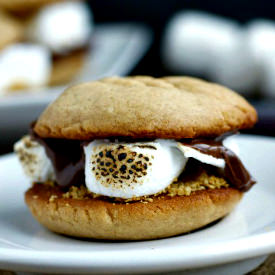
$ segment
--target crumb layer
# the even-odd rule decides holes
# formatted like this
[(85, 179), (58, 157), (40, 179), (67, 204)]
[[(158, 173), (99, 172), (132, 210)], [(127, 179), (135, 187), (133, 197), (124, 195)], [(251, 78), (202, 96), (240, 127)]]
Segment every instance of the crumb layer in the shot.
[[(209, 176), (205, 170), (194, 177), (190, 179), (184, 180), (179, 180), (171, 184), (167, 188), (160, 192), (156, 194), (148, 196), (136, 197), (129, 199), (111, 198), (112, 201), (125, 202), (139, 201), (144, 202), (152, 202), (156, 198), (160, 196), (168, 196), (172, 197), (177, 196), (190, 196), (193, 192), (201, 190), (226, 188), (230, 185), (222, 178), (214, 176), (213, 175)], [(97, 198), (102, 196), (92, 193), (83, 185), (79, 186), (79, 187), (75, 186), (71, 186), (68, 191), (63, 193), (63, 198), (82, 199)]]

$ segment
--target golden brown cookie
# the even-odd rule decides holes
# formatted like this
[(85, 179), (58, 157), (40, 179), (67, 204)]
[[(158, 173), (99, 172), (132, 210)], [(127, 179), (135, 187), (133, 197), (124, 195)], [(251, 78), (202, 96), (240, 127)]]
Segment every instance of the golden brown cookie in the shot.
[(12, 17), (0, 10), (0, 50), (9, 45), (15, 43), (19, 41), (23, 38), (24, 31), (22, 27), (18, 21), (14, 18)]
[(61, 138), (87, 140), (95, 138), (101, 138), (113, 136), (140, 138), (189, 138), (217, 136), (225, 132), (250, 127), (257, 121), (257, 115), (255, 109), (241, 96), (229, 89), (220, 85), (189, 77), (175, 77), (155, 78), (147, 76), (123, 77), (113, 77), (74, 86), (69, 88), (53, 103), (45, 110), (38, 120), (34, 128), (36, 133), (42, 137)]
[(155, 199), (151, 202), (145, 203), (140, 202), (126, 203), (116, 203), (98, 198), (90, 199), (83, 199), (63, 198), (63, 192), (58, 188), (43, 184), (36, 184), (26, 192), (25, 199), (33, 215), (38, 221), (49, 229), (55, 232), (77, 237), (84, 237), (100, 239), (121, 240), (132, 240), (153, 239), (167, 237), (184, 233), (206, 225), (226, 215), (232, 210), (242, 197), (242, 192), (232, 188), (228, 188), (198, 191), (194, 192), (189, 196), (174, 196), (176, 197), (163, 196)]
[(54, 59), (53, 62), (52, 70), (50, 78), (49, 83), (50, 86), (54, 86), (68, 83), (72, 81), (80, 72), (83, 69), (85, 58), (87, 55), (87, 51), (82, 50), (84, 51), (78, 51), (68, 55)]

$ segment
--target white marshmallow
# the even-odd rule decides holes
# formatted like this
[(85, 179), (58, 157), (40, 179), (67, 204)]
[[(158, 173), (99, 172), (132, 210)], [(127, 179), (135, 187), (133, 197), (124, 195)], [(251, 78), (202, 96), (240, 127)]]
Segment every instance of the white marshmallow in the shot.
[(235, 34), (238, 29), (237, 24), (233, 21), (224, 19), (207, 13), (192, 11), (178, 13), (173, 19), (172, 19), (167, 28), (164, 46), (164, 53), (166, 56), (166, 61), (171, 67), (181, 71), (186, 70), (192, 73), (196, 73), (200, 74), (205, 72), (212, 66), (213, 62), (217, 62), (217, 57), (232, 51), (232, 44), (235, 44)]
[(258, 69), (260, 89), (268, 96), (275, 97), (275, 83), (274, 79), (275, 75), (275, 60), (274, 56), (275, 48), (275, 23), (272, 21), (261, 19), (256, 20), (248, 24), (246, 36), (248, 48), (251, 58), (256, 65), (254, 66)]
[[(84, 146), (85, 160), (85, 183), (88, 190), (93, 193), (110, 197), (117, 197), (126, 199), (136, 197), (155, 194), (163, 190), (171, 184), (182, 173), (189, 158), (193, 158), (203, 163), (208, 164), (223, 169), (225, 168), (225, 161), (208, 155), (174, 140), (157, 139), (151, 142), (138, 142), (132, 143), (104, 140), (95, 140)], [(31, 136), (25, 136), (15, 144), (14, 149), (18, 156), (25, 173), (33, 182), (44, 182), (48, 180), (55, 180), (54, 168), (50, 160), (47, 156), (44, 147), (29, 137)]]
[(27, 44), (15, 44), (9, 47), (8, 47), (1, 51), (0, 56), (0, 91), (4, 91), (14, 86), (21, 85), (24, 87), (30, 87), (41, 86), (45, 85), (48, 81), (50, 75), (51, 69), (51, 62), (50, 53), (45, 47), (37, 45)]
[(84, 147), (85, 157), (85, 173), (86, 185), (89, 190), (94, 193), (111, 197), (130, 198), (147, 195), (155, 194), (163, 190), (171, 184), (180, 174), (184, 169), (188, 159), (191, 157), (196, 159), (201, 162), (221, 168), (225, 168), (225, 161), (202, 153), (199, 151), (172, 140), (158, 139), (152, 142), (138, 142), (134, 143), (112, 142), (105, 140), (96, 140)]
[(110, 142), (107, 140), (96, 140), (84, 147), (85, 157), (85, 175), (87, 188), (92, 192), (110, 197), (131, 198), (146, 195), (155, 194), (164, 189), (176, 179), (184, 169), (187, 160), (178, 149), (175, 141), (159, 140), (152, 142), (138, 142), (134, 143)]
[(275, 98), (275, 57), (273, 52), (273, 56), (270, 56), (270, 58), (266, 60), (265, 65), (263, 69), (263, 75), (261, 89), (262, 93), (266, 96), (270, 98)]
[(44, 147), (37, 142), (32, 140), (29, 136), (25, 136), (14, 145), (14, 149), (17, 155), (25, 173), (33, 182), (44, 182), (48, 180), (55, 180), (55, 176), (54, 171), (52, 164), (50, 160), (47, 156)]
[(249, 52), (247, 50), (246, 41), (242, 31), (235, 32), (235, 34), (229, 49), (222, 54), (222, 53), (213, 60), (212, 65), (209, 70), (209, 75), (210, 79), (235, 90), (245, 95), (251, 95), (254, 91), (259, 79), (257, 67)]
[(188, 146), (183, 145), (183, 144), (178, 142), (178, 148), (184, 153), (184, 157), (187, 158), (193, 158), (203, 163), (207, 164), (220, 168), (224, 169), (225, 167), (225, 163), (224, 159), (216, 158), (210, 155), (201, 153), (200, 151), (195, 149)]
[(256, 62), (260, 64), (264, 63), (267, 59), (271, 57), (272, 52), (274, 56), (275, 46), (275, 24), (271, 21), (262, 19), (258, 19), (251, 22), (247, 25), (247, 32), (246, 34), (248, 43), (249, 51), (251, 54), (252, 58), (256, 60)]
[(173, 70), (179, 73), (188, 73), (206, 76), (206, 77), (244, 93), (251, 91), (255, 84), (256, 71), (254, 65), (250, 60), (250, 56), (246, 52), (246, 48), (244, 44), (243, 33), (240, 27), (235, 21), (206, 13), (193, 11), (182, 12), (175, 16), (168, 25), (164, 42), (163, 53), (166, 64)]
[(28, 32), (29, 39), (35, 42), (43, 44), (49, 47), (53, 51), (57, 53), (61, 53), (85, 46), (89, 40), (92, 30), (92, 16), (87, 6), (82, 2), (72, 2), (68, 2), (58, 3), (47, 6), (40, 11), (30, 24)]

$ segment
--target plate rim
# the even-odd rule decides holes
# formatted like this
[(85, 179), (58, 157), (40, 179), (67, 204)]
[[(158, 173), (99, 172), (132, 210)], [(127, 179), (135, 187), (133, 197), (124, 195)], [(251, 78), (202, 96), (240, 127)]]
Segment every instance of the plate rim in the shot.
[[(228, 263), (247, 259), (269, 254), (275, 251), (275, 231), (226, 241), (225, 242), (212, 244), (210, 249), (209, 245), (193, 246), (191, 250), (195, 252), (197, 248), (205, 253), (203, 258), (194, 253), (191, 253), (187, 256), (181, 257), (181, 252), (184, 252), (185, 247), (157, 248), (138, 249), (141, 256), (137, 257), (137, 252), (135, 249), (123, 251), (119, 250), (110, 252), (102, 251), (68, 252), (70, 251), (43, 251), (35, 250), (35, 262), (34, 259), (34, 250), (29, 250), (9, 248), (5, 248), (0, 254), (0, 264), (1, 268), (16, 268), (24, 266), (30, 268), (35, 271), (41, 271), (44, 267), (50, 270), (62, 270), (65, 268), (70, 268), (70, 272), (83, 272), (87, 271), (106, 272), (114, 271), (119, 272), (126, 272), (130, 270), (141, 271), (175, 270), (179, 269), (208, 267), (209, 266)], [(163, 254), (166, 255), (166, 261), (163, 260)], [(227, 246), (225, 254), (224, 247)], [(111, 266), (109, 260), (112, 259)], [(119, 251), (119, 255), (115, 254)], [(167, 257), (169, 254), (173, 256)], [(134, 257), (135, 261), (131, 261)], [(190, 245), (188, 249), (190, 252)]]

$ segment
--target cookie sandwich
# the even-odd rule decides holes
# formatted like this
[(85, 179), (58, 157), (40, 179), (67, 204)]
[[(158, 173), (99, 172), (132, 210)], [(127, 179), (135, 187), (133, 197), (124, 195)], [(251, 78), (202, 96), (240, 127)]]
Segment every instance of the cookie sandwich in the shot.
[(253, 126), (257, 119), (256, 111), (246, 100), (234, 92), (222, 86), (190, 77), (172, 77), (156, 78), (144, 76), (135, 77), (113, 77), (74, 86), (67, 89), (58, 99), (48, 106), (32, 127), (30, 133), (15, 144), (15, 150), (23, 167), (33, 184), (25, 195), (25, 200), (33, 216), (43, 225), (54, 232), (77, 237), (116, 240), (139, 240), (161, 238), (180, 234), (200, 228), (227, 215), (238, 203), (255, 182), (236, 154), (223, 145), (223, 139), (239, 130)]

